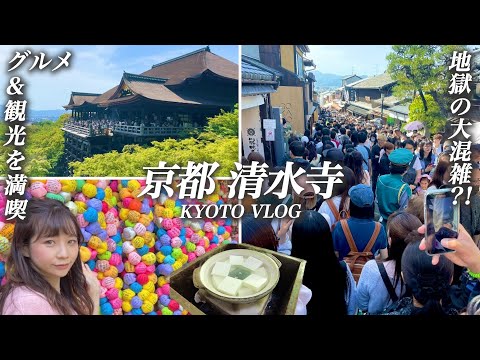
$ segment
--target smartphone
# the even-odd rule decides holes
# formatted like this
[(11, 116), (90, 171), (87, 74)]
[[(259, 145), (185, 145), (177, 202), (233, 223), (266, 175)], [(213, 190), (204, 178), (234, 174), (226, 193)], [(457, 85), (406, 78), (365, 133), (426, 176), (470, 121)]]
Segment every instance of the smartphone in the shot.
[(458, 230), (460, 206), (458, 201), (454, 205), (455, 195), (450, 188), (442, 189), (435, 189), (429, 188), (425, 194), (425, 200), (424, 213), (426, 230), (425, 231), (426, 253), (429, 255), (443, 254), (455, 251), (441, 246), (441, 240), (444, 238), (458, 238)]

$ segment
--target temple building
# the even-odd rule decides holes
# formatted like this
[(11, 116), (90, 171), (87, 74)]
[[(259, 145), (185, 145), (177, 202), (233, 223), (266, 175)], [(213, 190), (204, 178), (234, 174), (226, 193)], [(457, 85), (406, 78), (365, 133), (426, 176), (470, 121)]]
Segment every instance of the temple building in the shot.
[(102, 94), (76, 92), (72, 92), (69, 103), (63, 107), (71, 112), (71, 116), (62, 129), (65, 135), (65, 164), (71, 161), (82, 160), (95, 154), (116, 150), (121, 151), (125, 144), (148, 144), (154, 140), (160, 141), (167, 138), (180, 138), (189, 134), (191, 130), (200, 129), (207, 124), (207, 118), (219, 114), (221, 110), (232, 111), (238, 100), (238, 65), (211, 52), (209, 46), (195, 51), (155, 65), (150, 69), (140, 74), (133, 74), (124, 72), (118, 84)]

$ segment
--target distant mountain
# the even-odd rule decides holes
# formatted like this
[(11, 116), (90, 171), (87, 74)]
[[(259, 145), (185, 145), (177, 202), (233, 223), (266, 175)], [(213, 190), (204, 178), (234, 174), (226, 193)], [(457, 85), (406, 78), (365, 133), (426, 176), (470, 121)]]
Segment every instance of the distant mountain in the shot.
[[(327, 88), (334, 89), (342, 86), (342, 79), (343, 78), (348, 75), (340, 75), (328, 73), (323, 73), (319, 71), (316, 70), (312, 72), (315, 76), (316, 81), (314, 86), (317, 88), (322, 89)], [(363, 78), (368, 77), (365, 75), (358, 75)]]
[(67, 113), (67, 111), (60, 109), (56, 110), (27, 110), (27, 121), (38, 122), (45, 121), (49, 121), (47, 120), (53, 121), (57, 120), (60, 116), (66, 113)]

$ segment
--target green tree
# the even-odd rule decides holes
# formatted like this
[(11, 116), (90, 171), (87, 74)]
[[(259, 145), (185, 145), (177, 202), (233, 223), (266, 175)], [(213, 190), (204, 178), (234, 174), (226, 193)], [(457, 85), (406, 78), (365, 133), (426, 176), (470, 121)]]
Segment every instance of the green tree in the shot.
[[(431, 125), (428, 121), (443, 122), (440, 128), (444, 126), (449, 115), (448, 96), (448, 82), (450, 79), (448, 68), (450, 62), (450, 58), (454, 50), (462, 51), (468, 48), (463, 45), (392, 45), (392, 52), (387, 55), (388, 66), (387, 70), (395, 81), (397, 79), (397, 84), (394, 89), (394, 94), (401, 98), (407, 97), (416, 100), (418, 96), (422, 106), (425, 119), (417, 119), (421, 121), (427, 120), (425, 124), (427, 128)], [(438, 111), (442, 115), (443, 120), (438, 119)], [(430, 113), (430, 105), (434, 107), (432, 115)], [(431, 101), (427, 100), (427, 95), (431, 96)], [(417, 104), (413, 107), (418, 113)], [(414, 119), (409, 113), (410, 119)]]
[(425, 132), (428, 137), (431, 133), (435, 133), (443, 130), (447, 121), (441, 112), (440, 107), (434, 99), (432, 95), (426, 94), (425, 97), (426, 103), (427, 101), (428, 112), (426, 112), (422, 101), (420, 97), (416, 97), (412, 102), (409, 108), (409, 116), (411, 121), (421, 121), (425, 126)]
[(160, 160), (165, 162), (170, 166), (175, 164), (186, 166), (188, 161), (212, 163), (216, 161), (221, 165), (213, 176), (230, 176), (230, 170), (234, 169), (234, 162), (238, 161), (238, 106), (234, 111), (229, 113), (223, 111), (218, 115), (210, 119), (205, 131), (196, 138), (192, 137), (181, 140), (169, 139), (162, 141), (152, 141), (151, 146), (145, 147), (136, 144), (124, 146), (121, 153), (115, 151), (104, 154), (98, 154), (84, 160), (68, 163), (74, 172), (74, 176), (134, 176), (145, 177), (147, 172), (143, 167), (157, 167)]

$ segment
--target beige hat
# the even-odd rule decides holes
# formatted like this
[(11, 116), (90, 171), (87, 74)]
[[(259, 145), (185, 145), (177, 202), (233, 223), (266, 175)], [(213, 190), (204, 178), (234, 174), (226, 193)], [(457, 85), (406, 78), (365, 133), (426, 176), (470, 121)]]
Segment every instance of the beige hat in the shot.
[(377, 139), (377, 140), (381, 140), (385, 141), (387, 140), (387, 136), (386, 138), (385, 134), (381, 133), (382, 134), (378, 134)]

